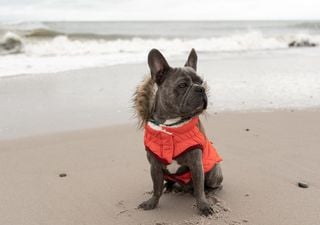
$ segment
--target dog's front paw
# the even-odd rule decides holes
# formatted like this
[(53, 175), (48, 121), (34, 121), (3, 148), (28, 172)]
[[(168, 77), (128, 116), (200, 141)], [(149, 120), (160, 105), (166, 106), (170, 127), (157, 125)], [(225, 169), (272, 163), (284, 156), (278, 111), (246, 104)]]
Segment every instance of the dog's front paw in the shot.
[(211, 206), (207, 203), (205, 202), (200, 203), (198, 204), (198, 208), (200, 212), (201, 215), (208, 216), (212, 215), (214, 211), (213, 210)]
[(154, 197), (153, 197), (148, 200), (140, 204), (138, 207), (139, 208), (146, 210), (150, 210), (155, 208), (156, 207), (158, 203), (158, 199)]

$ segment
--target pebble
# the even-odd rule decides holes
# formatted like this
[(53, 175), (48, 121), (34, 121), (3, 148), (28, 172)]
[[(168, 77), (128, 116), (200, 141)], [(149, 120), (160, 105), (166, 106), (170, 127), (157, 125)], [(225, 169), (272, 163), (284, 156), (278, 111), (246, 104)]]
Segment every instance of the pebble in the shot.
[(307, 183), (303, 182), (298, 182), (298, 186), (301, 188), (308, 188), (309, 186)]
[(251, 130), (248, 128), (244, 130), (249, 131)]
[(59, 177), (66, 177), (68, 175), (66, 173), (63, 173), (59, 174)]

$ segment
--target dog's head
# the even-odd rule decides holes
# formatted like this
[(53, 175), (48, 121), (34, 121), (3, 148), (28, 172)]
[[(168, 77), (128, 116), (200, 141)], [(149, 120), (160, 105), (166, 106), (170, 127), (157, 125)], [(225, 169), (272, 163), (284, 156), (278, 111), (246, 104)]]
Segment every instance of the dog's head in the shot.
[(180, 67), (176, 68), (170, 67), (163, 55), (157, 49), (153, 49), (149, 52), (148, 59), (148, 63), (150, 68), (152, 80), (157, 84), (157, 91), (155, 95), (153, 110), (157, 117), (163, 120), (175, 118), (179, 117), (184, 118), (190, 118), (203, 112), (207, 106), (207, 99), (206, 90), (204, 86), (203, 81), (200, 76), (198, 76), (196, 71), (197, 67), (197, 55), (194, 49), (192, 49), (186, 62), (184, 67)]

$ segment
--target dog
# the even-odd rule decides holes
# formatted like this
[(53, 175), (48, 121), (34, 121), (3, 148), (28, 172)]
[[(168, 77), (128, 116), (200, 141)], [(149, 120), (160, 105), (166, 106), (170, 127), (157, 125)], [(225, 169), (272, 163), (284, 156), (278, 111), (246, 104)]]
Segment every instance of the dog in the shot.
[[(150, 167), (151, 176), (153, 183), (153, 194), (150, 199), (142, 203), (137, 207), (147, 210), (153, 209), (157, 206), (165, 185), (168, 191), (172, 190), (173, 184), (178, 184), (191, 187), (200, 213), (202, 215), (208, 216), (213, 214), (213, 210), (205, 196), (205, 187), (212, 189), (218, 189), (222, 187), (223, 178), (220, 164), (221, 158), (212, 144), (207, 138), (200, 122), (199, 115), (205, 111), (207, 107), (207, 97), (205, 85), (202, 79), (197, 73), (197, 52), (192, 48), (184, 67), (172, 68), (158, 49), (152, 49), (148, 55), (148, 63), (151, 75), (145, 78), (141, 85), (138, 86), (134, 96), (134, 107), (140, 123), (140, 127), (144, 127), (145, 131), (144, 136), (144, 142)], [(172, 168), (175, 163), (176, 167)], [(165, 180), (168, 182), (164, 185)]]

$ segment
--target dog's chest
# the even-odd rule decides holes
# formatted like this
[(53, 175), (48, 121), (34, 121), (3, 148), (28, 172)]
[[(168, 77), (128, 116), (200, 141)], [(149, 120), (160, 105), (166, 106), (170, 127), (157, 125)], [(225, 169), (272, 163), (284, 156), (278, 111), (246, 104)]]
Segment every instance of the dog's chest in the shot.
[(175, 174), (180, 166), (182, 166), (175, 160), (173, 160), (171, 164), (167, 165), (166, 168), (170, 174)]

